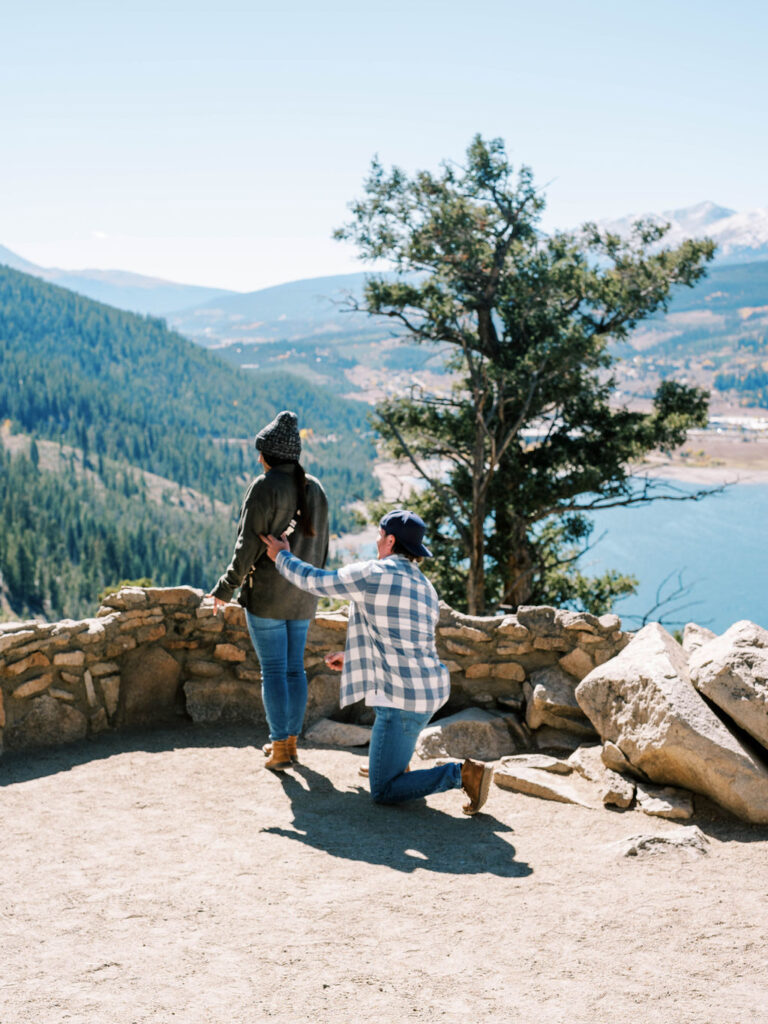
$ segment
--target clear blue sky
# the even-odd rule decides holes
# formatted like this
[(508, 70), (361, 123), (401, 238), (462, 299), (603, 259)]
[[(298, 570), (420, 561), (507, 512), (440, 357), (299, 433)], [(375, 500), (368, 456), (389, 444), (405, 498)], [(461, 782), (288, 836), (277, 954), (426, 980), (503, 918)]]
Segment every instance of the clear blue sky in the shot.
[(768, 205), (768, 62), (765, 57), (768, 21), (765, 3), (649, 0), (643, 3), (489, 0), (475, 6), (455, 0), (230, 2), (51, 1), (5, 4), (0, 39), (0, 243), (43, 266), (120, 268), (192, 283), (250, 290), (292, 279), (362, 269), (351, 248), (329, 238), (360, 188), (372, 155), (410, 171), (460, 157), (475, 132), (505, 138), (512, 161), (530, 164), (549, 198), (544, 227), (569, 227), (585, 220), (685, 206), (707, 199), (741, 211)]

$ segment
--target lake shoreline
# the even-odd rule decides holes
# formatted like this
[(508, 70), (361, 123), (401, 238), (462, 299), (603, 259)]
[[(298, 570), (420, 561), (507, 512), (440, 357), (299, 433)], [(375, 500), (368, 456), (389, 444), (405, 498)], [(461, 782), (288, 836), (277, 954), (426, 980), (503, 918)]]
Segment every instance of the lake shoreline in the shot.
[(638, 466), (633, 472), (633, 476), (647, 476), (655, 479), (674, 480), (682, 483), (717, 487), (725, 485), (746, 484), (768, 484), (768, 468), (756, 467), (734, 464), (727, 464), (714, 466), (694, 465), (676, 461), (649, 461)]

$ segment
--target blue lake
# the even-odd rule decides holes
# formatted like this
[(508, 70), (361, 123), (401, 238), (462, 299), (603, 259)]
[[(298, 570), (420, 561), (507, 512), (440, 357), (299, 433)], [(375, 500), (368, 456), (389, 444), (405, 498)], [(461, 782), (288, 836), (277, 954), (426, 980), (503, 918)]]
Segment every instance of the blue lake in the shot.
[[(677, 574), (681, 571), (684, 583), (691, 585), (689, 594), (675, 603), (688, 606), (673, 614), (674, 603), (658, 613), (670, 619), (696, 622), (720, 633), (739, 619), (750, 619), (768, 628), (768, 545), (765, 538), (768, 521), (768, 484), (739, 484), (699, 502), (660, 502), (641, 508), (608, 510), (595, 515), (595, 537), (606, 534), (583, 559), (582, 570), (591, 574), (610, 568), (635, 575), (640, 583), (637, 594), (618, 603), (615, 608), (629, 629), (640, 624), (629, 616), (642, 616), (655, 604), (657, 588), (670, 573), (675, 573), (663, 592), (668, 593), (677, 583)], [(677, 483), (681, 489), (695, 490), (694, 486)]]
[[(679, 572), (690, 592), (651, 617), (677, 629), (678, 622), (694, 621), (719, 633), (740, 619), (749, 619), (768, 628), (768, 544), (765, 537), (768, 520), (768, 484), (739, 484), (697, 502), (660, 502), (633, 509), (617, 508), (594, 515), (594, 539), (604, 535), (583, 559), (579, 567), (589, 576), (611, 569), (634, 575), (639, 580), (638, 593), (617, 603), (614, 609), (627, 629), (638, 628), (641, 618), (655, 605), (657, 590), (665, 578), (673, 574), (662, 595), (669, 594), (676, 585)], [(361, 534), (344, 536), (340, 545), (342, 561), (376, 557), (375, 528)], [(693, 491), (698, 487), (674, 481), (679, 489)]]

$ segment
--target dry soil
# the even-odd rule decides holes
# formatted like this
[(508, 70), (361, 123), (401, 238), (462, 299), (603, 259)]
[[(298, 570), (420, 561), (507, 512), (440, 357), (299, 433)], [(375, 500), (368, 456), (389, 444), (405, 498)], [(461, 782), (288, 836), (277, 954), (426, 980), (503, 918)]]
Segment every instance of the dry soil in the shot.
[(473, 819), (461, 814), (462, 793), (450, 792), (401, 807), (373, 806), (358, 771), (365, 752), (309, 749), (298, 768), (277, 777), (263, 768), (262, 737), (242, 728), (191, 729), (108, 736), (60, 750), (5, 758), (0, 763), (2, 824), (0, 1021), (4, 1024), (251, 1024), (255, 1022), (506, 1022), (529, 1024), (743, 1024), (768, 1021), (768, 829), (742, 825), (700, 802), (695, 821), (710, 841), (704, 857), (676, 850), (624, 859), (615, 845), (632, 834), (669, 832), (680, 826), (632, 812), (591, 811), (493, 789), (485, 811)]

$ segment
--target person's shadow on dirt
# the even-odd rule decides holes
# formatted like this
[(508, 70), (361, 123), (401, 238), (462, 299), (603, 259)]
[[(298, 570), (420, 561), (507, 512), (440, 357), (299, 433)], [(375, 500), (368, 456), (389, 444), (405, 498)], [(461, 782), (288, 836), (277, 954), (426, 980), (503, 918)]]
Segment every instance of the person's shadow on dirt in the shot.
[[(410, 872), (419, 869), (455, 874), (487, 873), (505, 877), (524, 877), (533, 873), (530, 865), (515, 860), (515, 848), (500, 835), (511, 832), (511, 828), (485, 813), (459, 819), (427, 805), (423, 799), (400, 805), (375, 805), (366, 789), (360, 787), (353, 791), (337, 790), (329, 779), (303, 764), (294, 767), (295, 773), (280, 773), (280, 779), (292, 805), (294, 828), (265, 827), (261, 831), (291, 839), (338, 857), (388, 866), (396, 870)], [(464, 794), (456, 791), (456, 800), (466, 800)]]

